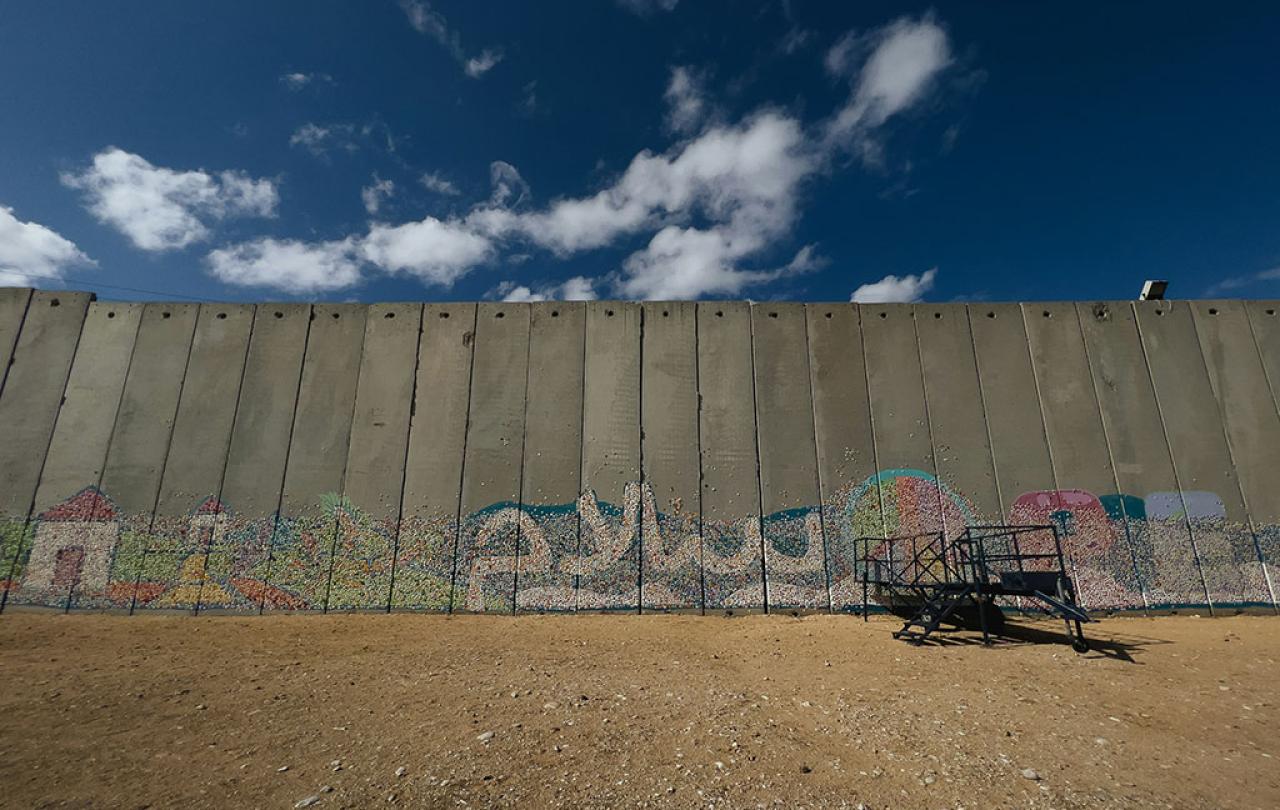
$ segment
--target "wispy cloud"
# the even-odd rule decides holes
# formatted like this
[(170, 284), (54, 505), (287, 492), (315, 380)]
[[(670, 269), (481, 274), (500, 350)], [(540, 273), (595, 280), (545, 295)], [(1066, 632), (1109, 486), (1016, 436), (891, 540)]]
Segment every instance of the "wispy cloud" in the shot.
[(857, 303), (906, 303), (920, 301), (924, 295), (932, 289), (938, 272), (936, 266), (918, 275), (888, 275), (875, 282), (861, 285), (853, 293), (850, 300)]
[(670, 12), (678, 5), (679, 0), (615, 0), (619, 6), (640, 16), (646, 16), (659, 12)]
[(459, 190), (453, 182), (445, 178), (437, 172), (426, 172), (420, 178), (420, 182), (428, 191), (447, 196), (456, 196), (460, 194)]
[(210, 237), (210, 223), (229, 217), (275, 217), (279, 198), (276, 183), (270, 179), (255, 179), (242, 171), (230, 170), (214, 173), (198, 170), (182, 171), (155, 166), (140, 156), (111, 146), (94, 156), (92, 165), (82, 170), (62, 173), (61, 180), (66, 186), (82, 191), (87, 208), (96, 219), (117, 229), (143, 250), (160, 251), (179, 249)]
[(47, 286), (48, 280), (61, 278), (65, 269), (77, 266), (91, 266), (96, 264), (72, 242), (44, 225), (18, 219), (12, 208), (0, 204), (0, 286)]
[(953, 62), (948, 34), (930, 14), (920, 19), (902, 18), (880, 29), (861, 35), (851, 32), (842, 37), (827, 53), (825, 61), (827, 70), (834, 75), (849, 80), (853, 89), (851, 97), (826, 124), (825, 139), (829, 146), (850, 149), (871, 163), (878, 162), (879, 149), (873, 131), (891, 117), (916, 104), (928, 93), (937, 77)]
[(537, 93), (538, 80), (532, 80), (523, 86), (522, 91), (522, 96), (517, 105), (517, 109), (522, 115), (531, 116), (539, 111), (539, 101)]
[(668, 132), (680, 134), (690, 134), (699, 130), (713, 115), (713, 107), (707, 96), (705, 88), (706, 78), (705, 74), (687, 66), (677, 66), (672, 68), (664, 98), (667, 108), (665, 123)]
[(494, 49), (484, 49), (480, 55), (466, 60), (463, 71), (471, 78), (480, 78), (499, 63), (504, 57), (502, 52)]
[(313, 122), (304, 123), (293, 132), (289, 141), (291, 146), (302, 148), (324, 161), (334, 152), (354, 153), (363, 148), (373, 148), (394, 156), (397, 150), (397, 140), (389, 127), (377, 119), (360, 125), (343, 122), (321, 124)]
[(435, 40), (464, 70), (469, 77), (478, 79), (503, 60), (502, 50), (494, 48), (485, 48), (478, 55), (469, 56), (463, 47), (460, 36), (455, 30), (451, 29), (444, 17), (432, 8), (431, 4), (423, 0), (400, 0), (400, 4), (412, 27), (419, 32)]
[(326, 156), (331, 150), (340, 149), (346, 151), (354, 151), (358, 148), (353, 138), (355, 130), (354, 126), (347, 124), (336, 124), (322, 125), (309, 122), (298, 127), (290, 137), (289, 145), (303, 148), (318, 157)]
[(371, 216), (377, 215), (383, 201), (390, 198), (395, 193), (395, 185), (393, 181), (380, 178), (375, 172), (372, 184), (363, 188), (361, 192), (362, 201), (367, 212)]
[(530, 188), (516, 167), (509, 163), (500, 161), (493, 161), (490, 165), (491, 196), (489, 205), (506, 209), (513, 208), (522, 204), (528, 200), (531, 195)]
[(303, 90), (309, 86), (323, 84), (333, 84), (333, 77), (326, 73), (289, 72), (281, 75), (278, 80), (288, 89), (295, 92)]
[(1280, 281), (1280, 266), (1252, 274), (1224, 278), (1205, 289), (1204, 296), (1209, 297), (1220, 295), (1227, 292), (1248, 288), (1269, 281)]
[(797, 27), (793, 27), (786, 32), (780, 42), (778, 47), (781, 52), (787, 55), (791, 55), (805, 48), (814, 39), (814, 32)]

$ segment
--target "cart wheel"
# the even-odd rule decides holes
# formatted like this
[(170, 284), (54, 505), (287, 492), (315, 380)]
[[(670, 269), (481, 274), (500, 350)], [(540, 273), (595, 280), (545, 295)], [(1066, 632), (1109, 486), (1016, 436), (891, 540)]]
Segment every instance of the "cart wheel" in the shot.
[(1086, 640), (1082, 638), (1077, 638), (1072, 641), (1072, 647), (1075, 652), (1082, 654), (1087, 652), (1090, 650), (1090, 646)]

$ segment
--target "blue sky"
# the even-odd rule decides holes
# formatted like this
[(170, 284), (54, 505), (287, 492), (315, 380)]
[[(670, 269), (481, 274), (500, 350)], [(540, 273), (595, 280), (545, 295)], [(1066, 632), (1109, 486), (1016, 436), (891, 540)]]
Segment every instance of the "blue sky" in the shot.
[(151, 298), (130, 288), (203, 299), (439, 300), (619, 297), (844, 300), (992, 300), (1134, 298), (1144, 278), (1168, 278), (1172, 297), (1280, 297), (1280, 11), (1272, 5), (941, 3), (931, 6), (867, 2), (644, 0), (514, 3), (443, 0), (59, 3), (0, 0), (0, 283), (97, 290), (103, 297)]

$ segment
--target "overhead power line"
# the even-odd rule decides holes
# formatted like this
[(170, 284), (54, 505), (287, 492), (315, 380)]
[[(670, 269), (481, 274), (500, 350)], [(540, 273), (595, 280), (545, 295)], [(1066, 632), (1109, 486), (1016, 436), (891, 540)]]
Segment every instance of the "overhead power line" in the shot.
[(73, 284), (91, 290), (96, 288), (114, 290), (152, 295), (165, 298), (175, 298), (199, 302), (220, 303), (217, 299), (195, 297), (178, 293), (115, 285), (75, 278), (24, 273), (22, 275), (29, 278)]

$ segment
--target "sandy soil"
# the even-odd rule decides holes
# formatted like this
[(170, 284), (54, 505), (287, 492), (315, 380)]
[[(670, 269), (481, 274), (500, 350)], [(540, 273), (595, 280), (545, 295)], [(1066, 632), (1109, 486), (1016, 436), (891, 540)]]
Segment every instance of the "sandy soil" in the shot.
[(519, 617), (368, 615), (246, 618), (158, 616), (51, 615), (10, 612), (0, 618), (0, 806), (35, 807), (314, 807), (643, 806), (942, 808), (1033, 807), (1280, 807), (1280, 737), (1277, 733), (1280, 619), (1266, 617), (1110, 619), (1089, 628), (1103, 648), (1082, 657), (1061, 644), (1033, 643), (1049, 624), (988, 649), (961, 633), (945, 646), (915, 647), (891, 639), (892, 621), (838, 617), (531, 616)]

